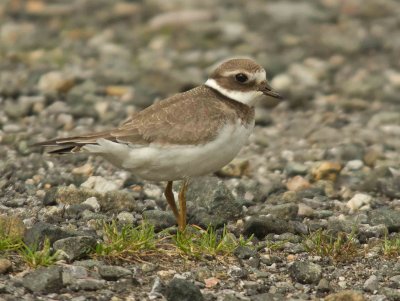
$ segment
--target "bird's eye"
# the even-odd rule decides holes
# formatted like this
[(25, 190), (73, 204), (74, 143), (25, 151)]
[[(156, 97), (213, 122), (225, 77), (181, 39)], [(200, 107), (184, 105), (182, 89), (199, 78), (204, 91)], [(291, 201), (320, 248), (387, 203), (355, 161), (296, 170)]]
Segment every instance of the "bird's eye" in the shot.
[(247, 75), (242, 73), (239, 73), (235, 75), (235, 78), (238, 82), (243, 83), (247, 81), (248, 80), (248, 76)]

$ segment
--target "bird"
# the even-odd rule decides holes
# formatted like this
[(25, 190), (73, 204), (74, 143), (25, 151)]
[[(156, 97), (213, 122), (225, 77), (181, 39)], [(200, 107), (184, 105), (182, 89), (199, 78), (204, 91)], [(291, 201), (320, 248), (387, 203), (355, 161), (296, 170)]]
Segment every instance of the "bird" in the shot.
[[(222, 62), (211, 73), (205, 83), (185, 92), (173, 95), (133, 114), (129, 119), (114, 129), (63, 138), (58, 138), (37, 143), (35, 146), (58, 147), (48, 152), (52, 154), (61, 154), (83, 152), (101, 156), (119, 168), (124, 169), (147, 181), (167, 181), (164, 195), (175, 217), (179, 231), (184, 231), (187, 225), (186, 208), (186, 192), (191, 179), (218, 171), (232, 160), (246, 143), (255, 125), (255, 105), (262, 96), (267, 96), (282, 99), (281, 95), (272, 89), (267, 79), (265, 69), (250, 58), (233, 58)], [(180, 179), (182, 183), (178, 196), (179, 209), (172, 190), (173, 182)]]

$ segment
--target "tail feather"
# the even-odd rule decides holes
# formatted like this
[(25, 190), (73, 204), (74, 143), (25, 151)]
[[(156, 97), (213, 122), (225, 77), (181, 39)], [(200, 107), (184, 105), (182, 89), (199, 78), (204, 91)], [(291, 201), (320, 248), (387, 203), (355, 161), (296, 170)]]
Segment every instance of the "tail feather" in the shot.
[(49, 151), (49, 153), (54, 154), (63, 154), (70, 153), (79, 152), (82, 147), (89, 144), (96, 144), (98, 139), (105, 139), (115, 141), (116, 139), (111, 135), (111, 131), (102, 131), (104, 132), (99, 132), (91, 134), (62, 138), (58, 138), (41, 142), (36, 143), (31, 146), (55, 147), (59, 146), (60, 148), (53, 150)]

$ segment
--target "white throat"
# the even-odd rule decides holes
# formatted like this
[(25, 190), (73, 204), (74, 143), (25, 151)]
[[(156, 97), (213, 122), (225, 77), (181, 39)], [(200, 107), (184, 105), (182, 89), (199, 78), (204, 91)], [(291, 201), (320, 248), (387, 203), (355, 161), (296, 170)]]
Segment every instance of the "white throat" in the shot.
[(231, 90), (222, 87), (213, 79), (208, 79), (205, 84), (207, 86), (211, 88), (216, 90), (223, 95), (229, 98), (237, 101), (252, 107), (253, 106), (255, 105), (260, 96), (264, 94), (260, 91), (247, 91), (247, 92)]

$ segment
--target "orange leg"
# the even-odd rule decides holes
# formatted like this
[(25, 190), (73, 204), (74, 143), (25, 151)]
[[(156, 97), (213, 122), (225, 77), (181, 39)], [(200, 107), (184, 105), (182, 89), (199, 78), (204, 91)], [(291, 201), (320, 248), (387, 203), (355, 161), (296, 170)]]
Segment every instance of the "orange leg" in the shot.
[(177, 207), (175, 201), (174, 195), (172, 189), (172, 185), (173, 181), (168, 181), (167, 185), (165, 189), (164, 194), (169, 205), (172, 210), (175, 217), (179, 226), (180, 215)]
[(184, 231), (187, 223), (186, 206), (186, 192), (188, 187), (189, 181), (188, 179), (184, 179), (181, 188), (179, 192), (179, 198), (178, 196), (179, 201), (180, 211), (178, 225), (178, 227), (180, 231)]

